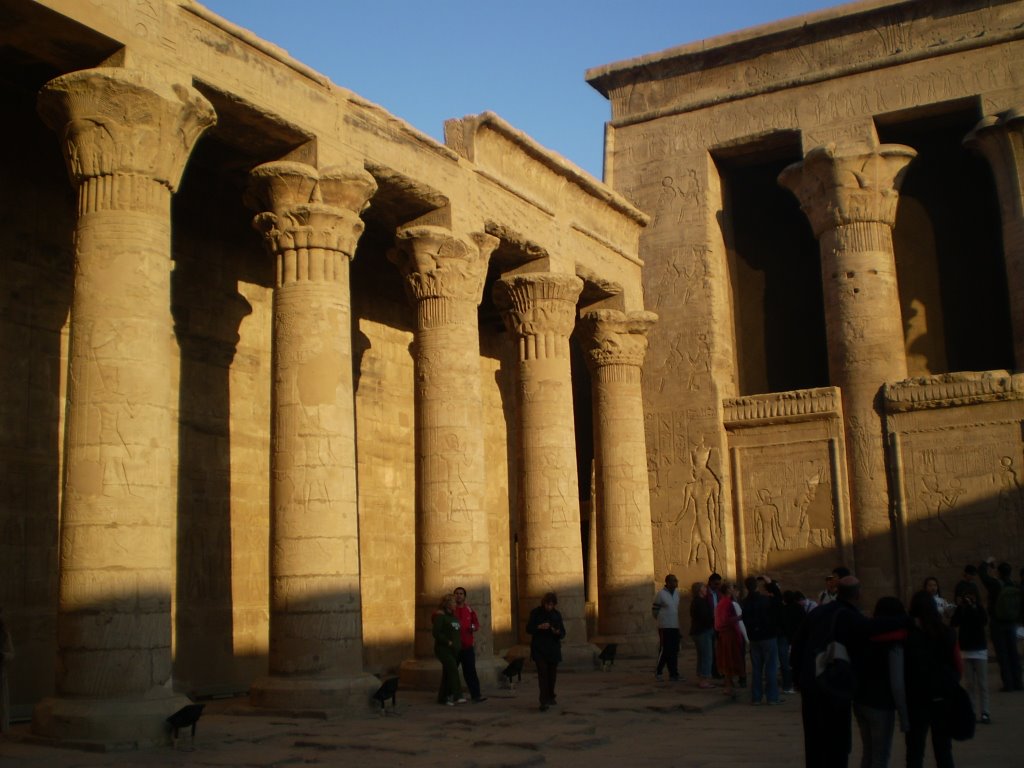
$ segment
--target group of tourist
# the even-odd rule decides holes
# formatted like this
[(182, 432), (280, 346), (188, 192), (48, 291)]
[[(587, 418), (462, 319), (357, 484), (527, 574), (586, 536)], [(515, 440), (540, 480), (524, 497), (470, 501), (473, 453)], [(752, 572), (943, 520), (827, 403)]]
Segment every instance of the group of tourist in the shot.
[[(937, 578), (928, 576), (907, 607), (895, 595), (879, 598), (870, 617), (861, 612), (861, 583), (846, 567), (836, 567), (826, 578), (826, 586), (815, 601), (796, 591), (785, 591), (768, 575), (745, 578), (742, 598), (735, 584), (715, 575), (690, 587), (690, 634), (697, 654), (697, 686), (703, 690), (721, 687), (724, 694), (735, 699), (737, 687), (746, 687), (746, 658), (749, 654), (751, 704), (782, 704), (781, 694), (800, 693), (807, 768), (846, 767), (852, 744), (852, 719), (856, 719), (863, 744), (862, 768), (888, 767), (895, 726), (905, 735), (908, 767), (922, 766), (929, 732), (938, 768), (953, 767), (951, 726), (961, 682), (979, 723), (992, 723), (987, 675), (989, 639), (995, 651), (1005, 692), (1022, 690), (1018, 634), (1024, 622), (1024, 603), (1020, 584), (1014, 583), (1010, 564), (987, 562), (966, 565), (951, 602), (943, 598)], [(444, 598), (433, 619), (434, 650), (444, 669), (438, 702), (450, 706), (465, 702), (458, 675), (460, 665), (473, 702), (484, 702), (475, 668), (474, 636), (480, 620), (466, 601), (466, 590), (460, 587)], [(537, 670), (540, 708), (543, 712), (556, 702), (555, 683), (565, 629), (554, 593), (547, 593), (529, 615), (526, 628), (531, 637), (531, 658)], [(682, 681), (678, 666), (680, 638), (678, 577), (670, 573), (652, 605), (661, 645), (654, 675), (661, 681), (666, 670), (672, 682)]]
[[(990, 639), (999, 665), (1003, 692), (1020, 691), (1022, 684), (1018, 640), (1024, 620), (1023, 584), (1013, 582), (1011, 565), (990, 561), (965, 566), (951, 603), (942, 596), (937, 578), (929, 576), (910, 600), (909, 611), (896, 596), (880, 597), (870, 618), (860, 611), (861, 586), (849, 569), (838, 567), (826, 577), (826, 587), (814, 602), (799, 592), (783, 591), (769, 576), (747, 577), (742, 599), (735, 585), (716, 574), (691, 586), (690, 632), (697, 655), (697, 686), (715, 689), (721, 679), (724, 694), (736, 698), (736, 687), (745, 685), (746, 657), (749, 653), (751, 704), (781, 704), (780, 693), (800, 692), (807, 768), (846, 767), (852, 744), (852, 719), (856, 719), (863, 744), (862, 768), (888, 767), (896, 723), (905, 736), (908, 767), (922, 766), (929, 732), (938, 768), (953, 767), (952, 739), (957, 719), (984, 724), (992, 723), (987, 678), (988, 648)], [(672, 680), (681, 680), (677, 670), (678, 632), (676, 576), (670, 574), (653, 604), (661, 638), (661, 651), (655, 673), (659, 680), (666, 666)]]

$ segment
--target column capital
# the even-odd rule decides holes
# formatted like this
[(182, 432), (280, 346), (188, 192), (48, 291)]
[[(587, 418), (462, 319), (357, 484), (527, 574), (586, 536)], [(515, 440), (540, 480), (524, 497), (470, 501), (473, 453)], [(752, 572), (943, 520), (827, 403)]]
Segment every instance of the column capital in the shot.
[(501, 311), (507, 327), (510, 331), (520, 337), (554, 334), (568, 337), (576, 323), (576, 303), (583, 287), (583, 281), (574, 275), (550, 273), (528, 273), (504, 277), (494, 283), (494, 301)]
[(245, 203), (260, 212), (254, 217), (253, 227), (263, 234), (269, 251), (278, 258), (278, 286), (299, 281), (334, 282), (339, 278), (336, 257), (343, 255), (350, 260), (354, 257), (357, 242), (365, 227), (360, 215), (378, 186), (372, 176), (364, 170), (333, 166), (319, 170), (307, 164), (288, 161), (264, 163), (251, 171)]
[(582, 342), (588, 364), (593, 368), (614, 365), (621, 365), (641, 367), (648, 347), (647, 332), (657, 321), (658, 317), (655, 313), (647, 311), (626, 312), (609, 309), (587, 311), (581, 315), (577, 333)]
[(471, 234), (468, 240), (458, 237), (445, 227), (433, 225), (409, 225), (396, 230), (396, 248), (388, 253), (388, 257), (399, 269), (405, 278), (408, 291), (412, 300), (417, 303), (427, 299), (451, 299), (472, 302), (474, 306), (479, 305), (490, 256), (499, 243), (497, 238), (482, 232)]
[(916, 151), (904, 145), (887, 144), (862, 152), (838, 151), (835, 145), (817, 147), (809, 151), (802, 161), (786, 167), (779, 176), (779, 183), (791, 190), (799, 200), (801, 209), (808, 217), (816, 238), (833, 229), (853, 223), (881, 223), (891, 228), (895, 222), (899, 188), (908, 164), (916, 155)]
[(106, 176), (146, 177), (176, 192), (192, 148), (202, 132), (217, 122), (214, 108), (198, 91), (186, 85), (168, 83), (144, 72), (120, 68), (96, 68), (69, 73), (48, 82), (39, 93), (37, 107), (44, 122), (61, 136), (62, 148), (71, 180), (77, 187), (89, 179)]
[(1004, 221), (1024, 217), (1024, 105), (996, 115), (990, 115), (983, 118), (963, 140), (964, 145), (984, 156), (988, 161), (994, 176), (999, 194), (1000, 206)]

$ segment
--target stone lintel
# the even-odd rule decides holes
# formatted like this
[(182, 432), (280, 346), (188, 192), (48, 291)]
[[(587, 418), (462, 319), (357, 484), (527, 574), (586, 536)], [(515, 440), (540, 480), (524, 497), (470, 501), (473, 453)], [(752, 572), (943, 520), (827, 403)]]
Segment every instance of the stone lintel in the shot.
[(822, 419), (842, 417), (841, 393), (839, 387), (825, 387), (723, 399), (723, 423), (730, 429)]
[(1024, 373), (1012, 374), (1002, 370), (981, 372), (959, 372), (909, 379), (903, 381), (886, 383), (883, 388), (883, 399), (886, 412), (893, 413), (955, 407), (966, 405), (1013, 400), (1024, 400)]

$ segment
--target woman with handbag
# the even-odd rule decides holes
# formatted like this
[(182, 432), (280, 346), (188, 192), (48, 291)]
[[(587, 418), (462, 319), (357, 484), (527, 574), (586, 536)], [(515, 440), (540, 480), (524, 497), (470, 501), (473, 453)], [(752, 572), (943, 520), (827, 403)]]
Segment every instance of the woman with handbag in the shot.
[(929, 729), (937, 768), (954, 768), (950, 727), (953, 713), (953, 704), (962, 671), (962, 665), (954, 630), (944, 624), (931, 594), (923, 589), (912, 596), (909, 614), (915, 621), (908, 634), (905, 646), (905, 679), (910, 728), (906, 734), (907, 768), (923, 768), (925, 745)]

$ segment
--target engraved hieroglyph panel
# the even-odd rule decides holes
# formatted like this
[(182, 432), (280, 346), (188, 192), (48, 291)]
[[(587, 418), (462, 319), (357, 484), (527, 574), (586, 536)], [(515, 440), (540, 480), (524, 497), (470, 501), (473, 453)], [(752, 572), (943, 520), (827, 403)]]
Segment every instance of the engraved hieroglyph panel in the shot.
[(964, 424), (962, 428), (919, 432), (899, 437), (899, 454), (903, 469), (901, 507), (905, 526), (911, 584), (919, 584), (929, 573), (950, 571), (991, 554), (998, 559), (1019, 562), (1024, 538), (1024, 454), (1021, 443), (1021, 424), (1012, 422), (1000, 424)]
[(772, 443), (736, 448), (734, 465), (739, 469), (733, 481), (740, 497), (734, 500), (737, 544), (741, 572), (747, 574), (767, 573), (781, 582), (808, 589), (820, 583), (820, 575), (831, 569), (839, 559), (837, 548), (842, 538), (839, 517), (840, 504), (833, 481), (832, 453), (828, 439), (813, 439), (794, 443)]
[(725, 570), (728, 556), (724, 540), (725, 531), (722, 456), (718, 444), (718, 435), (701, 429), (709, 420), (703, 409), (680, 409), (674, 411), (648, 412), (645, 417), (655, 568), (658, 573), (676, 572), (682, 581), (705, 578), (712, 570)]

